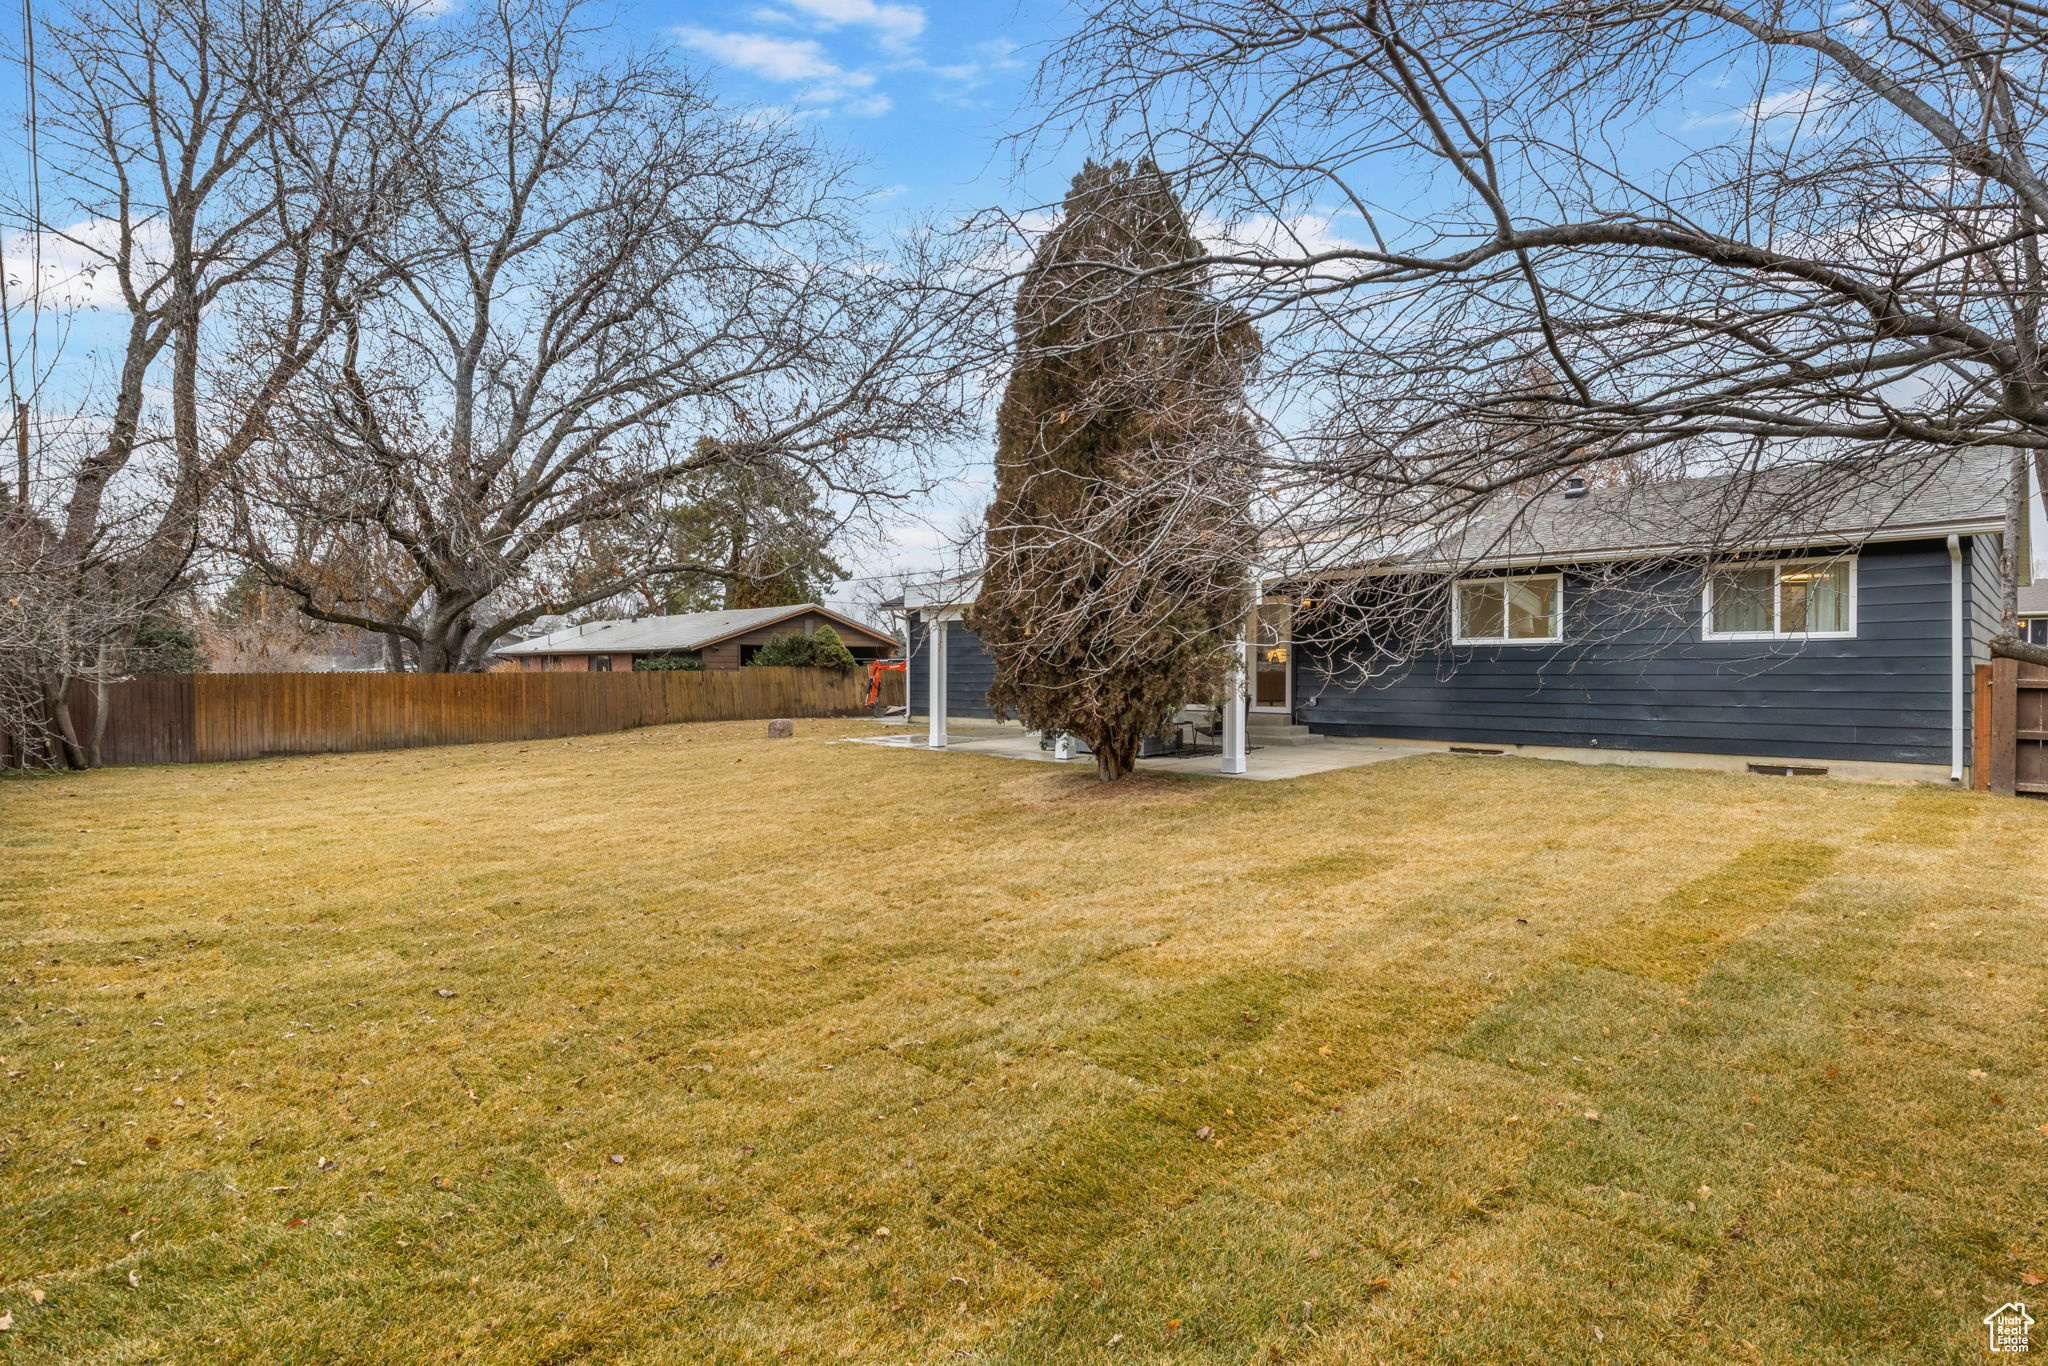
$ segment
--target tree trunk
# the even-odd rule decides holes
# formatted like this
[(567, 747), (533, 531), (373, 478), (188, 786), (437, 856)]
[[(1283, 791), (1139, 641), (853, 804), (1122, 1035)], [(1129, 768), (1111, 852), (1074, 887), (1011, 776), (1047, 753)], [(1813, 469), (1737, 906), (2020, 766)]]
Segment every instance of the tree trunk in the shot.
[(1142, 731), (1136, 727), (1111, 723), (1092, 733), (1083, 735), (1096, 759), (1098, 780), (1107, 783), (1123, 780), (1133, 772), (1142, 737)]
[(1097, 763), (1097, 777), (1099, 781), (1106, 783), (1119, 781), (1130, 775), (1134, 768), (1135, 758), (1135, 746), (1131, 746), (1128, 753), (1111, 748), (1095, 747), (1091, 744)]
[(414, 669), (420, 673), (483, 673), (486, 667), (483, 660), (474, 656), (470, 648), (477, 633), (467, 616), (450, 622), (429, 622), (425, 629), (425, 637), (416, 644)]
[(102, 766), (103, 741), (108, 719), (108, 694), (107, 677), (111, 648), (103, 643), (99, 651), (99, 658), (94, 681), (94, 714), (87, 746), (89, 765), (94, 768)]
[(46, 683), (45, 690), (51, 719), (57, 735), (61, 741), (64, 761), (76, 769), (83, 770), (90, 767), (86, 750), (79, 737), (69, 706), (67, 679), (59, 679), (53, 687)]

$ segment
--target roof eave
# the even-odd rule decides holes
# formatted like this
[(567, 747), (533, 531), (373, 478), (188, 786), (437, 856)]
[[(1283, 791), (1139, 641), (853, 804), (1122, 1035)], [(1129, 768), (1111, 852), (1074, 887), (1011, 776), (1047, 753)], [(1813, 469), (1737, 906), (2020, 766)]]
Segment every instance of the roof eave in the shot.
[(1419, 573), (1611, 562), (1690, 555), (1795, 549), (1823, 546), (1850, 547), (1872, 543), (1927, 539), (1956, 535), (1996, 534), (2004, 529), (2003, 518), (1982, 518), (1856, 530), (1842, 530), (1772, 538), (1746, 539), (1726, 547), (1709, 547), (1677, 542), (1582, 551), (1560, 550), (1513, 555), (1480, 556), (1465, 561), (1437, 560), (1393, 564), (1350, 571), (1369, 573)]
[(749, 624), (719, 635), (702, 640), (690, 646), (677, 648), (702, 649), (744, 634), (786, 621), (795, 616), (816, 612), (836, 622), (888, 643), (893, 647), (899, 644), (894, 638), (818, 604), (801, 604), (782, 615)]
[(899, 644), (893, 637), (818, 604), (797, 604), (776, 615), (752, 621), (723, 632), (653, 645), (642, 643), (606, 643), (600, 636), (557, 645), (543, 643), (546, 638), (501, 648), (495, 653), (535, 656), (562, 656), (616, 653), (642, 654), (700, 650), (744, 634), (780, 623), (794, 617), (814, 612), (893, 647)]

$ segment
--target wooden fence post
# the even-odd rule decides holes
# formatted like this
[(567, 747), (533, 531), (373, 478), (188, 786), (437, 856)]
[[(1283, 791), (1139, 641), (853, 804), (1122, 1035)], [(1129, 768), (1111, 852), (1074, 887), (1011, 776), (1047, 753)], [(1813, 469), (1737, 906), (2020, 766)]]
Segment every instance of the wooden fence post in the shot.
[(2017, 715), (2019, 661), (1999, 656), (1991, 663), (1989, 744), (1990, 752), (1988, 790), (1997, 795), (2016, 796), (2016, 768), (2018, 753)]
[(1990, 783), (1992, 667), (1988, 664), (1981, 664), (1974, 667), (1972, 719), (1972, 756), (1969, 786), (1971, 790), (1988, 791)]

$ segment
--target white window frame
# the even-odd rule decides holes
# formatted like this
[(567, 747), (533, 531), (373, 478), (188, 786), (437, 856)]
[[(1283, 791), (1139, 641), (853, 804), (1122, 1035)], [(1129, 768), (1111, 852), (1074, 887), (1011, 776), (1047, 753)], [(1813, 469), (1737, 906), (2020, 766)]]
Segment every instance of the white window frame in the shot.
[[(1452, 645), (1516, 646), (1541, 646), (1563, 643), (1566, 605), (1563, 573), (1553, 572), (1537, 574), (1486, 576), (1475, 576), (1454, 581), (1451, 598), (1452, 624)], [(1545, 637), (1476, 637), (1465, 634), (1462, 616), (1462, 591), (1467, 585), (1502, 583), (1548, 581), (1555, 583), (1554, 633)], [(1507, 619), (1504, 600), (1503, 605), (1503, 626)]]
[[(1805, 557), (1792, 559), (1739, 561), (1710, 567), (1702, 578), (1702, 639), (1708, 641), (1849, 640), (1857, 636), (1860, 618), (1860, 556), (1852, 553), (1838, 556)], [(1777, 629), (1760, 632), (1721, 632), (1714, 629), (1713, 598), (1716, 573), (1721, 570), (1771, 567), (1774, 571), (1771, 599), (1771, 610), (1774, 626), (1782, 621), (1782, 575), (1785, 570), (1809, 566), (1835, 566), (1844, 564), (1848, 569), (1847, 628), (1839, 631), (1790, 632)]]

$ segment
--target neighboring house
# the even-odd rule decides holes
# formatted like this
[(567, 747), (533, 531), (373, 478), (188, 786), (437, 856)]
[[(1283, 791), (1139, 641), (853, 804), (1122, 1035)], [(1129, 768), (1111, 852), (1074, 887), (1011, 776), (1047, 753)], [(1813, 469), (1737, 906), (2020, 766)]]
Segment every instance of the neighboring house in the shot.
[(2020, 590), (2019, 595), (2020, 634), (2022, 639), (2038, 645), (2048, 646), (2048, 580), (2042, 580)]
[[(1535, 498), (1504, 500), (1432, 543), (1378, 563), (1321, 570), (1408, 586), (1432, 584), (1400, 628), (1373, 624), (1269, 580), (1249, 647), (1251, 744), (1265, 724), (1329, 735), (1582, 760), (1778, 771), (1793, 767), (1848, 775), (1960, 779), (1969, 760), (1971, 675), (1998, 629), (2006, 457), (1993, 452), (1871, 477), (1814, 505), (1794, 470), (1608, 488), (1572, 487)], [(907, 690), (912, 712), (930, 718), (935, 633), (945, 715), (987, 717), (991, 662), (960, 619), (976, 592), (972, 579), (912, 588), (902, 602), (911, 650)], [(1319, 611), (1321, 617), (1295, 641), (1297, 613)]]
[(707, 670), (734, 669), (750, 662), (756, 650), (776, 637), (831, 628), (858, 661), (892, 657), (899, 647), (893, 638), (814, 603), (784, 606), (707, 612), (585, 623), (498, 648), (492, 671), (628, 671), (661, 660), (668, 667), (696, 665)]

